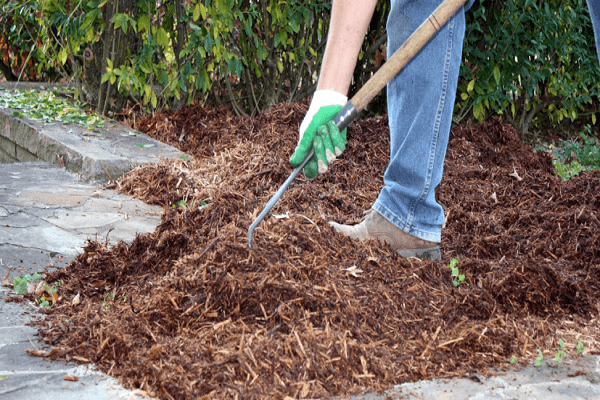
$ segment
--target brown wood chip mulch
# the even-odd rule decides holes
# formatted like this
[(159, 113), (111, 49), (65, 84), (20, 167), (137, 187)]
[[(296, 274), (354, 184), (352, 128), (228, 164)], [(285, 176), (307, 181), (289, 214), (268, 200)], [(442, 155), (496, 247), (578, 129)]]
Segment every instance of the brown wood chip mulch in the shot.
[[(590, 350), (597, 349), (600, 279), (600, 172), (582, 175), (564, 183), (554, 175), (550, 157), (522, 143), (515, 130), (497, 118), (478, 126), (453, 127), (443, 180), (437, 195), (448, 216), (443, 234), (442, 261), (403, 259), (378, 242), (358, 243), (335, 233), (325, 222), (357, 223), (379, 194), (388, 157), (388, 130), (386, 117), (358, 121), (349, 128), (349, 148), (328, 173), (311, 183), (303, 177), (294, 182), (254, 235), (255, 249), (247, 247), (247, 228), (291, 172), (288, 162), (307, 103), (278, 105), (257, 118), (236, 117), (224, 112), (191, 107), (146, 118), (136, 127), (193, 155), (194, 161), (178, 160), (135, 169), (113, 186), (147, 202), (166, 206), (163, 219), (156, 231), (110, 248), (92, 241), (71, 265), (49, 275), (48, 281), (62, 280), (59, 301), (39, 324), (43, 338), (58, 350), (52, 358), (92, 362), (130, 388), (138, 388), (161, 399), (274, 399), (331, 396), (383, 389), (412, 380), (463, 376), (470, 371), (485, 375), (514, 355), (524, 364), (532, 361), (540, 348), (551, 359), (562, 337), (572, 355), (578, 339)], [(456, 257), (466, 282), (454, 288), (448, 262)], [(174, 202), (184, 199), (188, 207), (171, 208)], [(70, 305), (79, 292), (81, 304)]]

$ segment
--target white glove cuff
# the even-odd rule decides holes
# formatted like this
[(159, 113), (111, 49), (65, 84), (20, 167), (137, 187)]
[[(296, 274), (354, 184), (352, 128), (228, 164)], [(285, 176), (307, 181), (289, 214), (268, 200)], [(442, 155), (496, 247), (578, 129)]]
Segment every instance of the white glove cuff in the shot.
[(302, 123), (300, 127), (300, 131), (301, 135), (302, 135), (312, 120), (313, 116), (318, 112), (321, 107), (335, 105), (344, 106), (348, 100), (347, 96), (335, 91), (331, 90), (318, 90), (314, 92), (312, 100), (310, 106)]
[(337, 105), (344, 106), (348, 100), (347, 96), (332, 90), (318, 90), (314, 92), (310, 108), (316, 107), (318, 111), (318, 109), (324, 106)]

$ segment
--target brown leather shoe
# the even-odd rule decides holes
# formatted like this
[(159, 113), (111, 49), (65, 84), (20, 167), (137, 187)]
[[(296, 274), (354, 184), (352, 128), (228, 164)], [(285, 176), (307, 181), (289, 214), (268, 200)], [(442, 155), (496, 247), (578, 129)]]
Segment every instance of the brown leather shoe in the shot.
[(375, 210), (371, 209), (365, 212), (367, 214), (361, 223), (353, 226), (338, 224), (334, 222), (328, 222), (335, 230), (353, 239), (363, 240), (368, 239), (380, 239), (386, 242), (398, 253), (405, 257), (428, 258), (434, 260), (441, 260), (441, 252), (439, 247), (435, 242), (431, 242), (420, 239), (404, 232), (395, 226)]

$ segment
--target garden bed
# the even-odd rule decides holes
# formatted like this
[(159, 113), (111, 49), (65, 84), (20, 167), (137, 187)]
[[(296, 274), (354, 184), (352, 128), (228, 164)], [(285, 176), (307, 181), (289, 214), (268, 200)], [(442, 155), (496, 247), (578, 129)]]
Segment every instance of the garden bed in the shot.
[[(477, 126), (461, 125), (452, 129), (443, 181), (436, 194), (448, 217), (442, 236), (442, 261), (403, 259), (378, 242), (358, 243), (334, 232), (326, 222), (357, 223), (377, 197), (388, 158), (389, 141), (386, 117), (362, 120), (349, 126), (349, 148), (327, 173), (313, 181), (298, 177), (254, 234), (254, 249), (247, 247), (247, 229), (270, 198), (292, 171), (287, 161), (297, 141), (297, 130), (308, 104), (282, 104), (255, 118), (236, 117), (224, 112), (191, 107), (141, 120), (136, 128), (193, 156), (193, 160), (176, 160), (137, 168), (112, 185), (120, 191), (166, 208), (161, 225), (151, 234), (140, 235), (131, 243), (108, 248), (101, 242), (91, 242), (72, 264), (49, 275), (47, 282), (62, 281), (58, 301), (39, 324), (42, 336), (57, 349), (52, 358), (91, 362), (130, 388), (138, 388), (162, 399), (246, 399), (324, 397), (385, 389), (406, 381), (490, 373), (514, 355), (521, 363), (532, 362), (538, 349), (555, 352), (561, 337), (572, 354), (579, 339), (591, 351), (597, 351), (600, 275), (600, 172), (586, 173), (565, 182), (555, 176), (550, 156), (522, 143), (515, 129), (496, 118)], [(454, 257), (466, 281), (455, 287), (448, 264)], [(79, 292), (82, 303), (70, 305)]]

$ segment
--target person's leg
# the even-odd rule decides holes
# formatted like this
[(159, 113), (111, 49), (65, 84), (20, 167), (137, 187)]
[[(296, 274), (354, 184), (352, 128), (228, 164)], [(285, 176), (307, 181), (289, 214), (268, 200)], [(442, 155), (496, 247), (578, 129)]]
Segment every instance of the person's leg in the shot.
[(588, 7), (590, 12), (590, 16), (592, 21), (595, 37), (595, 41), (598, 57), (600, 63), (600, 0), (587, 0)]
[[(390, 222), (403, 231), (418, 238), (432, 242), (441, 242), (441, 227), (444, 222), (444, 211), (435, 198), (435, 190), (442, 178), (443, 166), (451, 125), (459, 72), (462, 58), (462, 50), (465, 31), (465, 21), (464, 8), (461, 8), (434, 36), (387, 86), (389, 123), (391, 136), (390, 163), (384, 175), (384, 186), (373, 208)], [(387, 26), (388, 38), (388, 55), (393, 54), (396, 50), (442, 2), (442, 0), (393, 0)]]

